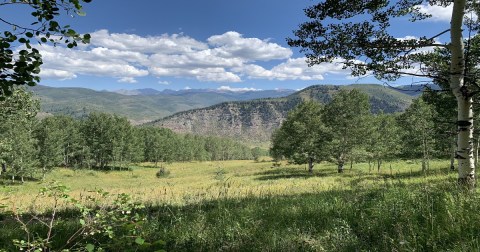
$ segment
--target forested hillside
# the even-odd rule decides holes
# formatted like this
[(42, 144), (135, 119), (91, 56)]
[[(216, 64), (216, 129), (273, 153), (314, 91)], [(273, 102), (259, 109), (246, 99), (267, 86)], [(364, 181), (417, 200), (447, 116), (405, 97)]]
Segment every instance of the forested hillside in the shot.
[(333, 94), (343, 89), (349, 90), (353, 89), (357, 89), (368, 94), (372, 108), (372, 112), (376, 113), (380, 111), (387, 113), (391, 113), (404, 111), (408, 107), (414, 97), (391, 88), (379, 85), (363, 85), (334, 86), (332, 85), (316, 85), (307, 88), (283, 98), (254, 100), (250, 101), (230, 102), (221, 103), (210, 107), (181, 112), (153, 122), (148, 125), (152, 125), (169, 128), (176, 132), (185, 133), (190, 133), (202, 135), (216, 135), (233, 138), (246, 141), (253, 143), (264, 143), (268, 142), (273, 131), (278, 128), (290, 110), (303, 101), (314, 100), (325, 104), (331, 101)]
[(137, 124), (143, 123), (182, 111), (210, 106), (222, 102), (254, 99), (272, 97), (282, 97), (295, 92), (291, 90), (274, 90), (239, 92), (235, 92), (211, 90), (183, 90), (179, 91), (135, 90), (121, 94), (115, 92), (99, 91), (83, 88), (55, 88), (44, 86), (37, 86), (30, 89), (40, 98), (41, 112), (56, 115), (69, 115), (77, 118), (84, 117), (92, 112), (96, 112), (113, 113), (122, 116), (127, 117), (132, 123)]

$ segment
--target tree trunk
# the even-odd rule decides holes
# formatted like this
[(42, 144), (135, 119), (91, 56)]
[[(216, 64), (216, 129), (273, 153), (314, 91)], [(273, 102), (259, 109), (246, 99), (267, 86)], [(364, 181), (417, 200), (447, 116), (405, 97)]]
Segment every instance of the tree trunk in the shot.
[(474, 166), (476, 169), (478, 162), (478, 158), (480, 143), (480, 135), (478, 136), (477, 136), (475, 144), (475, 151), (474, 162)]
[(469, 189), (473, 189), (475, 185), (475, 171), (473, 153), (473, 119), (472, 98), (468, 89), (464, 82), (465, 66), (465, 60), (463, 38), (462, 34), (463, 18), (465, 10), (466, 0), (455, 0), (453, 6), (450, 32), (451, 38), (451, 43), (450, 47), (451, 53), (451, 66), (450, 70), (451, 74), (450, 85), (451, 89), (457, 100), (458, 115), (457, 120), (458, 129), (457, 150), (456, 157), (458, 161), (458, 183)]
[(339, 161), (338, 164), (338, 173), (343, 173), (344, 171), (344, 161), (342, 160), (343, 161)]
[(313, 167), (314, 167), (313, 163), (313, 159), (311, 158), (309, 158), (308, 167), (308, 169), (309, 173), (313, 173)]
[(427, 147), (427, 142), (425, 134), (427, 133), (423, 132), (423, 141), (422, 139), (423, 144), (423, 148), (422, 163), (422, 172), (426, 172), (427, 168)]
[(377, 160), (377, 172), (379, 172), (381, 167), (381, 162), (382, 164), (381, 160)]
[(455, 167), (454, 165), (456, 153), (456, 138), (454, 138), (452, 142), (452, 149), (451, 153), (452, 153), (450, 161), (450, 169), (451, 171), (455, 171)]

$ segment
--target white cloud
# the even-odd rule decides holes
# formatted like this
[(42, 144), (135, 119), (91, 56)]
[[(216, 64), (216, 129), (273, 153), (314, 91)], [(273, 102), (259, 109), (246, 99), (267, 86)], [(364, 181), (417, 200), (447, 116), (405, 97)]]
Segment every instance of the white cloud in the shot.
[(174, 55), (164, 54), (155, 54), (150, 57), (151, 65), (155, 67), (174, 68), (199, 68), (222, 67), (231, 67), (238, 66), (242, 65), (243, 61), (238, 58), (230, 58), (218, 57), (212, 50), (208, 49), (203, 51), (181, 54)]
[(150, 69), (151, 73), (156, 76), (172, 76), (181, 77), (194, 78), (200, 81), (225, 82), (240, 82), (241, 78), (237, 75), (231, 72), (227, 72), (224, 68), (218, 67), (220, 68), (195, 68), (191, 69), (187, 68), (170, 68), (154, 67)]
[(137, 83), (137, 80), (132, 77), (123, 77), (119, 79), (118, 82), (125, 83)]
[[(42, 59), (44, 63), (43, 68), (46, 69), (57, 69), (55, 70), (70, 72), (74, 74), (79, 74), (101, 76), (107, 76), (117, 78), (132, 77), (139, 77), (148, 75), (148, 71), (141, 67), (142, 56), (114, 50), (112, 51), (107, 49), (97, 48), (90, 50), (73, 50), (64, 48), (59, 46), (55, 47), (47, 45), (43, 45), (39, 47), (42, 55)], [(138, 57), (138, 62), (132, 58)], [(130, 54), (131, 57), (125, 57)], [(135, 64), (129, 64), (133, 62)]]
[(170, 85), (170, 82), (166, 81), (158, 81), (159, 84), (166, 85)]
[(77, 78), (77, 75), (71, 72), (67, 71), (54, 69), (42, 68), (40, 74), (38, 75), (42, 78), (48, 79), (52, 79), (67, 80)]
[(145, 53), (182, 53), (208, 49), (208, 45), (186, 36), (179, 34), (155, 36), (143, 37), (134, 34), (116, 33), (111, 33), (107, 30), (100, 30), (90, 34), (92, 35), (91, 44), (95, 46), (99, 46), (113, 49), (131, 51)]
[(432, 16), (429, 20), (438, 21), (444, 21), (449, 22), (451, 19), (452, 12), (453, 8), (453, 4), (446, 7), (444, 7), (436, 5), (422, 4), (424, 5), (419, 5), (417, 6), (422, 13), (428, 14)]
[[(451, 4), (446, 7), (435, 5), (424, 4), (415, 6), (419, 8), (420, 12), (431, 15), (431, 19), (428, 20), (446, 22), (450, 22), (453, 9), (453, 4)], [(476, 20), (478, 19), (477, 15), (473, 12), (470, 12), (466, 13), (467, 18), (468, 17), (472, 17), (475, 21)]]
[(217, 89), (217, 90), (222, 91), (240, 92), (255, 91), (260, 91), (261, 89), (249, 88), (245, 87), (243, 88), (235, 88), (228, 86), (222, 86), (218, 88)]
[[(275, 43), (257, 38), (245, 38), (242, 34), (232, 31), (209, 37), (206, 42), (201, 42), (182, 34), (151, 36), (141, 36), (133, 34), (119, 33), (111, 33), (106, 30), (100, 30), (92, 33), (91, 45), (70, 49), (60, 46), (55, 47), (46, 45), (39, 46), (44, 62), (42, 76), (46, 78), (67, 79), (75, 78), (79, 75), (90, 75), (116, 78), (118, 82), (136, 83), (138, 77), (151, 76), (160, 78), (171, 77), (195, 79), (202, 82), (241, 83), (243, 78), (252, 79), (285, 80), (321, 80), (329, 73), (346, 75), (350, 72), (341, 69), (341, 65), (333, 63), (316, 65), (308, 68), (304, 58), (289, 58), (293, 55), (291, 50)], [(285, 60), (271, 69), (265, 69), (261, 64), (273, 60)], [(168, 85), (164, 80), (158, 83)]]
[(285, 48), (277, 44), (255, 38), (245, 38), (239, 33), (233, 31), (229, 31), (221, 35), (212, 36), (207, 40), (211, 46), (215, 46), (219, 55), (226, 58), (241, 58), (250, 61), (261, 60), (266, 61), (276, 59), (285, 59), (292, 56), (292, 52), (289, 48)]
[(323, 63), (309, 67), (306, 62), (306, 58), (295, 58), (293, 59), (289, 59), (285, 62), (278, 65), (269, 70), (266, 69), (258, 65), (245, 65), (239, 68), (233, 69), (238, 72), (245, 74), (248, 78), (276, 80), (324, 80), (324, 75), (331, 74), (336, 74), (348, 76), (350, 75), (350, 70), (342, 69), (342, 65), (339, 60), (332, 63)]

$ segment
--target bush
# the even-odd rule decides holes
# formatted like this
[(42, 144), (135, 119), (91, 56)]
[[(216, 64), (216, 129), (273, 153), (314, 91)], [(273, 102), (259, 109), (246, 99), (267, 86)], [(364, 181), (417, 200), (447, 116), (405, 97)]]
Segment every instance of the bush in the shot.
[(171, 172), (164, 167), (162, 167), (158, 170), (160, 171), (157, 171), (156, 176), (158, 178), (164, 177), (168, 177), (170, 173)]

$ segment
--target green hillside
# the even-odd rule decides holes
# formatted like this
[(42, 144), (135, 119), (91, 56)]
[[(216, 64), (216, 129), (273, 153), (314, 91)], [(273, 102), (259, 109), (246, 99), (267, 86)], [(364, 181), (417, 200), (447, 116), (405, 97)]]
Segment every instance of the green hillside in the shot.
[(37, 86), (30, 89), (40, 98), (42, 112), (52, 114), (61, 114), (70, 115), (74, 117), (82, 117), (94, 111), (113, 113), (126, 117), (134, 123), (143, 123), (179, 112), (196, 108), (200, 108), (227, 101), (251, 99), (261, 97), (276, 97), (288, 95), (293, 92), (288, 90), (278, 91), (265, 91), (238, 93), (230, 92), (186, 91), (178, 92), (160, 93), (153, 95), (124, 95), (112, 92), (102, 91), (98, 91), (82, 88), (55, 88), (43, 86)]

